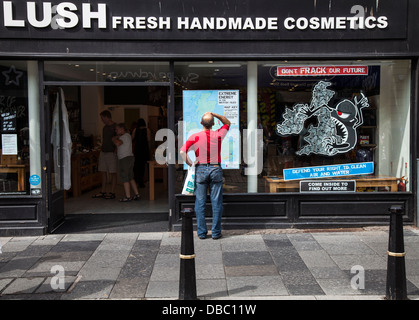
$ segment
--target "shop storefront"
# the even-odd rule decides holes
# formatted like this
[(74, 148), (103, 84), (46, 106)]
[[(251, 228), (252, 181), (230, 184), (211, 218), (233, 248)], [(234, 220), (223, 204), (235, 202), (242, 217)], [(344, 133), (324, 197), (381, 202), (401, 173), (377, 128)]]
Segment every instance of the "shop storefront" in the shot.
[[(230, 119), (232, 126), (223, 143), (222, 151), (224, 206), (224, 228), (342, 227), (388, 224), (388, 207), (396, 204), (404, 206), (406, 224), (417, 224), (417, 120), (419, 40), (415, 36), (419, 28), (414, 20), (419, 4), (413, 1), (368, 0), (218, 1), (211, 3), (192, 1), (126, 1), (122, 3), (109, 0), (84, 2), (2, 1), (0, 5), (0, 116), (1, 133), (0, 194), (0, 234), (43, 234), (51, 231), (64, 219), (63, 206), (70, 186), (66, 186), (66, 157), (74, 153), (74, 146), (66, 147), (66, 126), (53, 126), (67, 117), (70, 141), (78, 131), (98, 127), (98, 113), (106, 107), (118, 117), (117, 105), (160, 105), (156, 118), (160, 122), (153, 136), (157, 152), (150, 156), (167, 162), (167, 193), (169, 229), (179, 230), (181, 208), (193, 206), (194, 196), (181, 195), (186, 169), (179, 157), (180, 146), (191, 133), (200, 130), (200, 117), (207, 111), (222, 113)], [(63, 111), (59, 100), (61, 90), (65, 91), (67, 108)], [(79, 180), (94, 185), (94, 177), (83, 179), (82, 167)], [(76, 101), (84, 101), (78, 109)], [(93, 153), (89, 163), (96, 159)], [(211, 208), (208, 198), (208, 216)]]

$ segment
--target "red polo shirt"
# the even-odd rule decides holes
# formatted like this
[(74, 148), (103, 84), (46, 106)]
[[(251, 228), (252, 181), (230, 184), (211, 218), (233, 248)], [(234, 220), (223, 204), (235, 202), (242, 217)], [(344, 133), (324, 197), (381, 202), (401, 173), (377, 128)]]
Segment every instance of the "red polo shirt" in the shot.
[(182, 146), (181, 151), (186, 153), (190, 151), (190, 150), (194, 150), (197, 158), (200, 164), (221, 164), (221, 145), (222, 141), (225, 137), (229, 129), (229, 125), (223, 125), (221, 128), (215, 131), (211, 130), (204, 130), (198, 133), (192, 135), (187, 139), (186, 143)]

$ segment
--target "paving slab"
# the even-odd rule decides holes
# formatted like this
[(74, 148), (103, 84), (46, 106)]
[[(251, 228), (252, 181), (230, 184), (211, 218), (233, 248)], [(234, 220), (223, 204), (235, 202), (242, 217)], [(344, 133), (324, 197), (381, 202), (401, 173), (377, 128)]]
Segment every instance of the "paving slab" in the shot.
[[(211, 239), (199, 240), (194, 232), (195, 269), (198, 298), (203, 300), (220, 299), (300, 299), (304, 300), (347, 299), (381, 299), (385, 296), (387, 265), (388, 232), (385, 228), (372, 230), (309, 232), (302, 230), (279, 230), (225, 231), (223, 238), (217, 241)], [(3, 252), (0, 256), (0, 299), (61, 299), (65, 300), (114, 299), (178, 299), (179, 291), (180, 252), (181, 236), (179, 232), (159, 232), (152, 232), (62, 234), (31, 237), (12, 237), (2, 238)], [(419, 231), (408, 227), (405, 231), (406, 266), (408, 297), (419, 298)], [(61, 290), (53, 290), (50, 282), (58, 280), (52, 270), (56, 266), (63, 267), (65, 288)], [(364, 272), (364, 288), (353, 288), (351, 284), (360, 267)], [(355, 273), (350, 272), (355, 265)]]
[(225, 277), (225, 268), (223, 264), (196, 264), (195, 266), (196, 278), (197, 280), (208, 279), (224, 279)]
[(227, 277), (227, 287), (229, 296), (259, 296), (282, 295), (287, 295), (288, 292), (282, 280), (281, 276), (255, 276), (233, 277)]
[(6, 242), (2, 242), (2, 251), (3, 253), (12, 252), (19, 252), (23, 251), (33, 242), (38, 238), (34, 237), (13, 237), (8, 241)]
[(337, 278), (346, 279), (347, 277), (347, 272), (346, 272), (342, 270), (336, 265), (335, 266), (317, 267), (316, 266), (310, 267), (310, 271), (312, 274), (316, 279), (339, 279)]
[(32, 278), (18, 278), (8, 285), (6, 289), (1, 293), (4, 295), (13, 294), (22, 293), (20, 294), (29, 293), (34, 293), (37, 288), (45, 281), (45, 277), (36, 277)]
[(137, 240), (157, 240), (161, 241), (165, 233), (161, 232), (143, 232), (139, 234)]
[(340, 242), (334, 243), (336, 242), (325, 242), (321, 243), (321, 247), (329, 254), (332, 255), (337, 254), (341, 255), (346, 254), (358, 254), (369, 255), (377, 253), (369, 247), (369, 246), (359, 240), (358, 241), (346, 242), (344, 243)]
[(220, 250), (206, 251), (197, 251), (195, 261), (196, 265), (218, 264), (223, 264), (223, 254), (221, 250), (220, 248)]
[(361, 291), (356, 289), (352, 288), (350, 279), (340, 278), (336, 279), (317, 279), (317, 281), (322, 289), (326, 295), (350, 295), (361, 294)]
[(387, 270), (387, 261), (378, 255), (370, 255), (354, 254), (352, 255), (330, 255), (330, 258), (343, 270), (351, 270), (353, 267), (358, 265), (363, 267), (365, 269), (371, 269), (375, 270), (378, 269)]
[(132, 278), (118, 278), (113, 287), (110, 297), (112, 299), (137, 299), (144, 298), (148, 284), (148, 279), (143, 277), (136, 277)]
[(197, 279), (197, 293), (198, 297), (207, 298), (212, 298), (228, 297), (229, 295), (227, 288), (227, 284), (225, 278), (221, 279)]
[(226, 266), (232, 266), (253, 265), (273, 265), (274, 263), (272, 257), (268, 251), (241, 251), (237, 252), (223, 252), (223, 261)]
[(70, 276), (76, 276), (84, 265), (86, 261), (60, 261), (38, 260), (38, 262), (33, 265), (30, 269), (26, 271), (24, 275), (27, 277), (31, 277), (48, 276), (55, 275), (54, 268), (58, 267), (62, 269), (65, 275)]
[(60, 241), (64, 242), (68, 242), (66, 241), (73, 242), (75, 241), (80, 242), (84, 242), (97, 241), (101, 242), (106, 236), (108, 234), (104, 233), (89, 233), (87, 234), (74, 234), (56, 235), (59, 236), (63, 236), (62, 240)]
[(53, 277), (47, 277), (43, 283), (38, 288), (35, 292), (39, 294), (54, 293), (64, 293), (68, 291), (69, 289), (73, 284), (77, 278), (76, 276), (65, 276), (63, 277), (58, 279)]
[(102, 299), (108, 299), (113, 288), (116, 282), (108, 279), (104, 280), (85, 280), (81, 279), (83, 280), (78, 281), (74, 288), (70, 291), (72, 292), (62, 294), (61, 299), (64, 300), (79, 300)]
[(7, 278), (3, 279), (0, 279), (0, 294), (13, 280), (14, 282), (14, 278)]
[(222, 250), (225, 252), (235, 252), (256, 251), (266, 251), (267, 249), (265, 244), (263, 240), (261, 239), (256, 239), (258, 240), (240, 241), (228, 241), (222, 242), (221, 247), (222, 245)]
[(179, 254), (159, 254), (156, 258), (151, 276), (149, 281), (174, 281), (179, 279), (180, 261)]
[(12, 277), (18, 278), (23, 276), (27, 270), (31, 268), (39, 259), (39, 257), (15, 257), (5, 264), (0, 268), (0, 278), (14, 278)]
[(251, 265), (229, 266), (225, 266), (225, 275), (228, 277), (232, 277), (237, 276), (241, 277), (246, 276), (259, 276), (270, 275), (274, 276), (279, 274), (276, 266), (272, 264), (273, 265)]
[(287, 289), (290, 295), (293, 296), (305, 296), (310, 294), (319, 295), (323, 295), (325, 294), (321, 287), (316, 283), (316, 284), (310, 283), (312, 284), (307, 284), (303, 285), (299, 284), (291, 284), (287, 285)]
[(331, 259), (329, 254), (324, 250), (315, 250), (313, 251), (300, 251), (299, 254), (302, 260), (305, 264), (306, 266), (310, 268), (321, 267), (335, 267), (336, 263)]
[(168, 281), (150, 281), (146, 291), (145, 298), (168, 298), (177, 299), (179, 296), (179, 280), (172, 280)]

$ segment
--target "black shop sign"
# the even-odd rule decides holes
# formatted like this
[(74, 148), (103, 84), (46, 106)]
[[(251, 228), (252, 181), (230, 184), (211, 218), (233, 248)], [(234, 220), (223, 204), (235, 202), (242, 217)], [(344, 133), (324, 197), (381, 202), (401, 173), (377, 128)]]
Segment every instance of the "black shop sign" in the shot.
[(129, 40), (133, 41), (144, 40), (312, 40), (407, 39), (407, 28), (408, 0), (247, 0), (220, 0), (208, 1), (186, 0), (126, 0), (122, 1), (110, 0), (30, 1), (13, 0), (0, 2), (0, 39), (40, 39)]

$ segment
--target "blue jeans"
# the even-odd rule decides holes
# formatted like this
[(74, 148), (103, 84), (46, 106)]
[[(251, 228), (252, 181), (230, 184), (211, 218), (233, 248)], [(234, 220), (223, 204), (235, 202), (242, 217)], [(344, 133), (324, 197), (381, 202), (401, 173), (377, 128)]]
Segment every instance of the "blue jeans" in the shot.
[(195, 204), (195, 210), (197, 222), (197, 233), (199, 237), (205, 237), (208, 233), (205, 217), (205, 210), (208, 186), (209, 186), (212, 209), (212, 237), (219, 237), (221, 233), (221, 221), (223, 210), (223, 175), (221, 167), (218, 165), (198, 165), (196, 168), (196, 186), (195, 193), (196, 197)]

